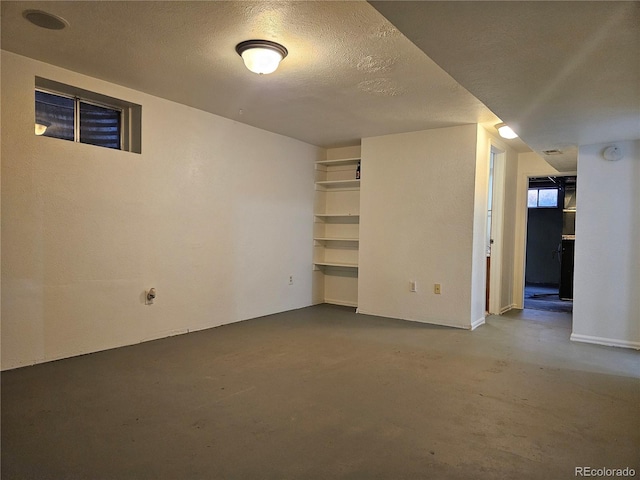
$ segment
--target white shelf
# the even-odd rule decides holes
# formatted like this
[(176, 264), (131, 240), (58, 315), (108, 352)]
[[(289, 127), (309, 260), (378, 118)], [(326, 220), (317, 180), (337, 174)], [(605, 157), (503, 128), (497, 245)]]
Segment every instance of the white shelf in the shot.
[(317, 266), (339, 267), (348, 268), (358, 268), (358, 264), (352, 263), (329, 262), (315, 262), (313, 263)]
[(318, 186), (327, 187), (331, 188), (332, 187), (358, 187), (359, 189), (360, 183), (360, 179), (353, 179), (349, 180), (332, 180), (318, 181), (314, 183)]
[(361, 216), (358, 214), (345, 213), (341, 213), (323, 214), (317, 213), (313, 215), (317, 217), (328, 218), (358, 218)]
[(360, 179), (356, 177), (361, 160), (358, 149), (350, 149), (341, 157), (335, 153), (329, 156), (333, 159), (315, 161), (315, 189), (313, 239), (313, 258), (314, 282), (319, 282), (316, 301), (355, 307), (357, 303), (358, 259), (360, 211)]
[(323, 160), (314, 162), (318, 165), (336, 166), (343, 165), (358, 164), (356, 163), (362, 160), (359, 158), (345, 158), (347, 159), (327, 160)]
[(317, 237), (313, 240), (320, 241), (333, 241), (352, 242), (359, 242), (359, 238), (349, 238), (329, 237)]

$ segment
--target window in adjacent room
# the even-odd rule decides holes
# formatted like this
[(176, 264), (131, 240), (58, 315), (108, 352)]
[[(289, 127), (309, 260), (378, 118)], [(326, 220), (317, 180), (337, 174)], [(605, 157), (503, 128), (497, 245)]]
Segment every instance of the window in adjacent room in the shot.
[(528, 208), (558, 208), (558, 188), (530, 188), (528, 191)]
[(141, 106), (125, 101), (37, 77), (35, 92), (35, 134), (40, 135), (137, 153), (141, 153)]

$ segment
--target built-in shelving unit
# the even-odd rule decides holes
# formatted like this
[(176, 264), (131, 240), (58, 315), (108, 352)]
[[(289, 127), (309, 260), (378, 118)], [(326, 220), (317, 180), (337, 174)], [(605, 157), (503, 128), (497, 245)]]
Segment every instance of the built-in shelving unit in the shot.
[[(314, 259), (315, 281), (319, 284), (317, 289), (319, 301), (348, 306), (357, 306), (357, 284), (359, 233), (359, 199), (360, 179), (356, 177), (356, 171), (360, 163), (360, 158), (353, 156), (338, 157), (342, 149), (336, 149), (328, 154), (338, 158), (317, 161), (315, 165), (316, 173), (315, 189), (316, 187), (314, 219)], [(359, 147), (351, 147), (351, 151), (357, 150), (359, 155)]]

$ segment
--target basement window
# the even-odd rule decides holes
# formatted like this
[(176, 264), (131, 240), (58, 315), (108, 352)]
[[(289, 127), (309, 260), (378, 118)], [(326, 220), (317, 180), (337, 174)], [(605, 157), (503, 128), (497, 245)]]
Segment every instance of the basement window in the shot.
[(141, 153), (141, 106), (139, 105), (49, 80), (36, 77), (35, 96), (35, 133), (38, 135), (137, 153)]
[(558, 188), (530, 188), (528, 191), (528, 208), (558, 208)]

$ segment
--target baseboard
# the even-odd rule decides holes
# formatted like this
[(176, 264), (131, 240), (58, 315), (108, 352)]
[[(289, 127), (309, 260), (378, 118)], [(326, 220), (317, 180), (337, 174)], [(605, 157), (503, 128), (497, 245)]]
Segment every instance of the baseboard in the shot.
[[(475, 328), (468, 324), (464, 325), (459, 325), (446, 323), (431, 319), (427, 320), (410, 318), (406, 318), (378, 313), (374, 313), (361, 309), (363, 308), (357, 307), (356, 313), (360, 314), (373, 316), (395, 320), (419, 323), (422, 324), (439, 326), (453, 328), (467, 330), (469, 331)], [(484, 317), (479, 324), (480, 320), (478, 321), (476, 326), (480, 326), (484, 321)]]
[(594, 344), (608, 346), (610, 346), (640, 350), (640, 342), (629, 341), (625, 340), (612, 339), (608, 338), (591, 336), (583, 335), (572, 333), (570, 337), (571, 341)]
[(342, 306), (351, 307), (357, 308), (358, 305), (357, 302), (352, 302), (333, 299), (328, 299), (328, 298), (324, 300), (324, 304), (325, 303)]
[(473, 331), (474, 330), (485, 323), (485, 317), (481, 317), (481, 318), (473, 322), (472, 321), (471, 328), (469, 328)]
[(516, 307), (516, 305), (514, 304), (512, 304), (502, 308), (500, 311), (499, 315), (502, 315), (507, 312)]

